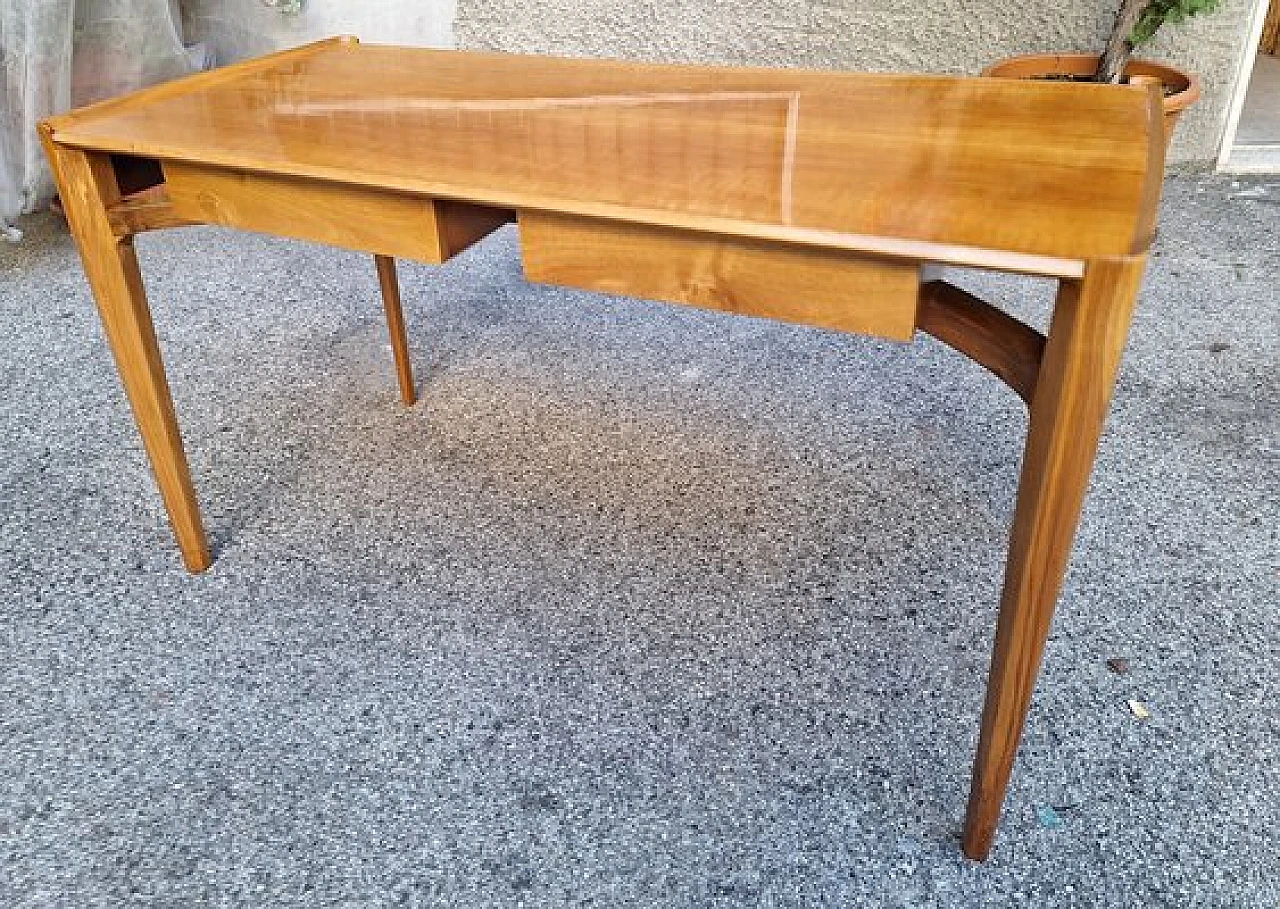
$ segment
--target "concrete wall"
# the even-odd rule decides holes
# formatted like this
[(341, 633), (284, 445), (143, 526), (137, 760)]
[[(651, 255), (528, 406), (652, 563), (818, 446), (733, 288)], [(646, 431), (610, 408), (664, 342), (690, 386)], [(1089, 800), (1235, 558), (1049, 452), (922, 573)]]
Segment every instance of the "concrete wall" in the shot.
[(341, 34), (353, 34), (368, 42), (443, 47), (453, 47), (453, 23), (455, 8), (453, 0), (309, 0), (300, 14), (286, 15), (258, 0), (182, 0), (185, 38), (189, 42), (203, 41), (213, 46), (219, 64)]
[[(455, 34), (460, 47), (591, 56), (617, 56), (659, 61), (728, 63), (865, 70), (976, 73), (994, 59), (1021, 53), (1064, 50), (1097, 52), (1110, 28), (1119, 0), (936, 0), (930, 3), (904, 0), (457, 0)], [(1217, 154), (1235, 75), (1255, 0), (1224, 0), (1219, 13), (1167, 30), (1143, 53), (1201, 74), (1205, 86), (1205, 100), (1184, 117), (1169, 160), (1208, 165)]]
[[(356, 34), (364, 41), (644, 59), (865, 70), (975, 73), (992, 60), (1019, 53), (1058, 50), (1097, 51), (1109, 29), (1118, 0), (938, 0), (925, 4), (915, 0), (358, 0), (309, 0), (300, 16), (285, 16), (256, 0), (183, 0), (187, 41), (208, 40), (224, 62), (340, 33)], [(1170, 161), (1208, 165), (1216, 157), (1252, 8), (1263, 0), (1224, 0), (1220, 12), (1165, 31), (1145, 53), (1201, 74), (1206, 98), (1182, 120)]]

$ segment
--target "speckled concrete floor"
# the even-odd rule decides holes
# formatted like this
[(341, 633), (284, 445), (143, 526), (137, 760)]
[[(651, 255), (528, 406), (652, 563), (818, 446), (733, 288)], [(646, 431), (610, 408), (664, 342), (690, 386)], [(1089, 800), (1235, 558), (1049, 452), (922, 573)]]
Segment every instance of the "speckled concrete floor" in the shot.
[[(966, 862), (957, 848), (1025, 417), (1013, 396), (975, 366), (927, 339), (910, 346), (524, 284), (509, 229), (442, 269), (406, 265), (403, 276), (423, 402), (399, 407), (371, 264), (360, 256), (207, 228), (144, 237), (139, 244), (217, 564), (201, 578), (182, 573), (69, 240), (49, 216), (26, 220), (27, 242), (0, 248), (0, 823), (0, 905), (7, 907), (208, 906), (1275, 906), (1280, 885), (1280, 634), (1277, 623), (1277, 286), (1280, 186), (1184, 176), (1169, 183), (1163, 234), (1145, 292), (994, 854), (985, 867)], [(965, 278), (1040, 324), (1050, 299), (1043, 283)], [(1151, 705), (1145, 724), (1128, 712), (1130, 697)], [(1127, 676), (1107, 671), (1110, 656), (1132, 661)], [(1037, 820), (1055, 806), (1062, 827)]]

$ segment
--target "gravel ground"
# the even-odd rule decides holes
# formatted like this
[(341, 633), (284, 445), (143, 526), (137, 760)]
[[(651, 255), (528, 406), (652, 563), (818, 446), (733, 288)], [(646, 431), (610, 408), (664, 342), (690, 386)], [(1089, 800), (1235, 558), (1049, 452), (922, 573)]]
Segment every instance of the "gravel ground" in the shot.
[[(1186, 175), (1169, 182), (1160, 236), (994, 852), (985, 866), (963, 859), (958, 844), (1026, 416), (1013, 394), (974, 365), (929, 339), (906, 345), (524, 283), (511, 228), (441, 268), (402, 266), (422, 402), (399, 406), (372, 265), (363, 256), (209, 228), (146, 235), (138, 243), (217, 563), (202, 577), (183, 573), (66, 231), (49, 215), (27, 219), (25, 242), (0, 248), (0, 886), (3, 907), (210, 906), (1026, 906), (1280, 906), (1280, 632), (1277, 628), (1280, 184)], [(1044, 282), (963, 275), (959, 278), (1042, 326), (1051, 292)], [(1150, 705), (1145, 723), (1129, 712), (1129, 698)]]

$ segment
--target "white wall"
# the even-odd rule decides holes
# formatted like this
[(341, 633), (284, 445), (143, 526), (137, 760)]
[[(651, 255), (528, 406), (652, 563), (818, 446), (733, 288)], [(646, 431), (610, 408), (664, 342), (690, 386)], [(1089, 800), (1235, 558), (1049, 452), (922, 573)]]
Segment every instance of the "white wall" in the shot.
[(442, 47), (452, 47), (455, 0), (307, 0), (302, 14), (286, 15), (258, 0), (183, 0), (184, 35), (188, 42), (204, 41), (213, 47), (220, 64), (336, 35), (347, 34), (358, 36), (363, 42)]
[[(367, 42), (667, 60), (851, 69), (974, 73), (1002, 56), (1046, 50), (1098, 50), (1112, 23), (1119, 0), (1036, 0), (1016, 4), (1005, 0), (787, 0), (306, 0), (302, 14), (287, 16), (257, 0), (182, 0), (187, 41), (207, 41), (223, 63), (338, 34), (353, 34)], [(1224, 0), (1220, 13), (1167, 29), (1145, 53), (1202, 75), (1206, 97), (1182, 119), (1171, 152), (1171, 160), (1206, 165), (1216, 157), (1254, 6), (1267, 0)]]
[[(807, 0), (456, 0), (456, 38), (459, 47), (583, 56), (618, 56), (660, 61), (699, 62), (884, 71), (976, 73), (990, 63), (1007, 56), (1044, 51), (1099, 51), (1121, 0)], [(1172, 161), (1206, 165), (1216, 157), (1255, 4), (1266, 0), (1224, 0), (1218, 13), (1166, 28), (1142, 54), (1200, 74), (1205, 98), (1182, 118), (1169, 155)]]

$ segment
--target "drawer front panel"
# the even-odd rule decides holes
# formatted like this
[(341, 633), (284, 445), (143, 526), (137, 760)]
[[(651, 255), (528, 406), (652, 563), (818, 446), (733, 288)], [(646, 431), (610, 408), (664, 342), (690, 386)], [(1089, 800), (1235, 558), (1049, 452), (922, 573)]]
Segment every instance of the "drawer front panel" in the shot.
[(910, 340), (915, 329), (920, 273), (920, 266), (858, 257), (847, 252), (791, 246), (568, 215), (520, 211), (519, 220), (525, 274), (532, 281), (685, 304), (900, 340)]
[(183, 218), (430, 263), (441, 263), (513, 217), (503, 210), (364, 187), (171, 162), (162, 165), (174, 212)]

